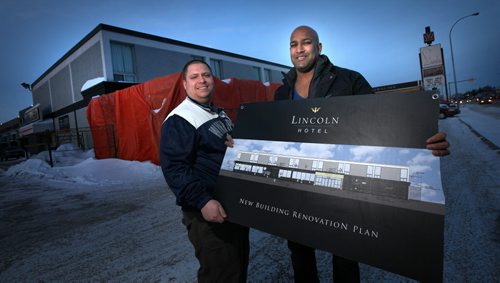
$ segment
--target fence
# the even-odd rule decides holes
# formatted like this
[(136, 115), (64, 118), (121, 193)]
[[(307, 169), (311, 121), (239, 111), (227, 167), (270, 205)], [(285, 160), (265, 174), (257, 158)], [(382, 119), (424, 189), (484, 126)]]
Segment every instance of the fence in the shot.
[[(94, 151), (96, 158), (108, 158), (117, 157), (117, 143), (113, 125), (106, 125), (87, 128), (72, 129), (53, 131), (49, 131), (33, 134), (27, 137), (23, 138), (22, 143), (24, 148), (29, 155), (35, 154), (47, 150), (49, 153), (50, 163), (53, 167), (52, 151), (64, 144), (72, 144), (76, 146), (71, 149), (59, 149), (63, 151), (69, 151), (95, 149)], [(99, 138), (97, 143), (95, 145), (93, 137), (106, 137), (104, 138)]]

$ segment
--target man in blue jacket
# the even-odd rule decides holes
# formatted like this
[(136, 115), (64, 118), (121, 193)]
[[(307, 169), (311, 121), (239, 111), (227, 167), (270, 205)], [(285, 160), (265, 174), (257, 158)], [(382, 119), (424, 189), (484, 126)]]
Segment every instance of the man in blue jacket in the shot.
[[(363, 76), (357, 72), (336, 66), (331, 63), (326, 55), (321, 55), (322, 47), (317, 32), (308, 26), (299, 26), (292, 32), (290, 40), (290, 57), (294, 67), (285, 75), (282, 86), (277, 89), (275, 95), (275, 100), (296, 100), (322, 97), (326, 98), (336, 96), (366, 94), (372, 93), (372, 88)], [(315, 249), (294, 242), (288, 241), (294, 273), (295, 282), (319, 282), (317, 271), (315, 253)], [(333, 278), (335, 282), (360, 282), (360, 277), (358, 263), (338, 256), (333, 255)], [(427, 140), (427, 148), (431, 150), (434, 156), (443, 156), (449, 154), (448, 148), (449, 146), (444, 133), (438, 133)]]
[(189, 238), (195, 250), (195, 254), (200, 264), (198, 272), (198, 282), (246, 282), (249, 251), (248, 228), (225, 221), (226, 215), (225, 210), (217, 200), (213, 198), (216, 181), (224, 155), (226, 147), (225, 143), (227, 134), (232, 130), (232, 123), (224, 111), (220, 108), (215, 107), (211, 102), (214, 90), (214, 81), (211, 69), (208, 64), (203, 61), (197, 59), (187, 62), (182, 71), (183, 85), (187, 94), (186, 99), (169, 114), (163, 123), (161, 132), (160, 153), (161, 166), (166, 182), (176, 197), (176, 204), (182, 207), (183, 223), (187, 229)]

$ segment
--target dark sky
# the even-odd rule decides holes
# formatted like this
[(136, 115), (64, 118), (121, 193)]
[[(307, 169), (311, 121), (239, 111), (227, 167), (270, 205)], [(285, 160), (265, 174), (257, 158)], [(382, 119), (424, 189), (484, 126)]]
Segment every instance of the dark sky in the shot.
[(446, 1), (442, 0), (400, 1), (218, 1), (181, 0), (147, 1), (105, 1), (1, 0), (0, 5), (0, 59), (2, 63), (0, 68), (0, 122), (5, 122), (18, 116), (18, 111), (33, 104), (30, 93), (19, 85), (23, 82), (32, 83), (88, 33), (100, 23), (108, 24), (236, 53), (291, 66), (288, 50), (290, 32), (298, 25), (309, 25), (318, 31), (324, 52), (337, 65), (356, 70), (363, 74), (372, 86), (377, 86), (412, 81), (420, 79), (419, 49), (424, 46), (422, 35), (426, 26), (430, 26), (435, 35), (435, 43), (441, 43), (447, 68), (448, 81), (452, 81), (451, 56), (448, 35), (453, 23), (460, 18), (475, 12), (480, 12), (479, 16), (464, 19), (454, 27), (452, 35), (457, 81), (474, 77), (475, 82), (458, 83), (459, 92), (486, 85), (500, 86), (500, 0), (468, 0)]

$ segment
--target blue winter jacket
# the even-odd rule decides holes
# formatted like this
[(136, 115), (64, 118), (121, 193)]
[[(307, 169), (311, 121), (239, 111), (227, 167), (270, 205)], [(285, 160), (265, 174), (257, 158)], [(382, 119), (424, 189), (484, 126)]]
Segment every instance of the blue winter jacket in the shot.
[(232, 130), (232, 123), (224, 111), (217, 107), (201, 105), (188, 97), (169, 114), (163, 123), (161, 131), (160, 154), (161, 167), (166, 181), (176, 197), (176, 203), (185, 210), (199, 210), (213, 197), (216, 181), (226, 149), (226, 134)]

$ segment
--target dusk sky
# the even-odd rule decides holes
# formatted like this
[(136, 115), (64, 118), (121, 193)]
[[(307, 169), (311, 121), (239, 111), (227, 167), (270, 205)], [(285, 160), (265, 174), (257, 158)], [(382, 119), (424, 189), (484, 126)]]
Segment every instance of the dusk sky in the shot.
[(324, 52), (337, 65), (356, 70), (363, 74), (373, 87), (390, 84), (420, 80), (419, 48), (424, 47), (423, 35), (426, 26), (430, 26), (435, 35), (435, 44), (442, 43), (448, 79), (453, 82), (448, 34), (454, 22), (462, 17), (478, 11), (480, 15), (462, 20), (454, 27), (452, 35), (457, 81), (474, 77), (476, 81), (458, 83), (459, 92), (487, 85), (500, 87), (500, 24), (498, 20), (500, 13), (500, 0), (455, 1), (435, 0), (412, 1), (408, 0), (388, 1), (224, 1), (172, 0), (156, 1), (107, 1), (1, 0), (0, 5), (0, 34), (2, 41), (0, 48), (0, 122), (5, 122), (18, 116), (18, 111), (32, 105), (32, 99), (29, 91), (21, 87), (22, 82), (32, 83), (101, 22), (106, 24), (213, 48), (287, 65), (291, 65), (289, 55), (289, 35), (297, 25), (309, 25), (318, 31)]

